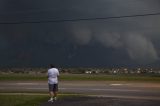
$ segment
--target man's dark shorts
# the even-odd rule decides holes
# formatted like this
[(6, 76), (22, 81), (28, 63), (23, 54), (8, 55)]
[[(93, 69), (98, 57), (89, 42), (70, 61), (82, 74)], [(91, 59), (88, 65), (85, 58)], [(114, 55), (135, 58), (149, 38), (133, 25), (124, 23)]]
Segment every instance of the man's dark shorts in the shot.
[(49, 91), (57, 92), (58, 90), (58, 84), (48, 84), (49, 88)]

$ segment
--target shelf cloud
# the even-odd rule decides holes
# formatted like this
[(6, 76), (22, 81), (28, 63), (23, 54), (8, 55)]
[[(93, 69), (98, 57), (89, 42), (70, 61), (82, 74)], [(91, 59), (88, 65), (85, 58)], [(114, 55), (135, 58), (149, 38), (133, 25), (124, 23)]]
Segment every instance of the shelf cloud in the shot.
[[(33, 0), (22, 1), (16, 0), (1, 0), (0, 3), (0, 23), (7, 22), (21, 22), (21, 24), (0, 24), (0, 48), (1, 52), (0, 55), (1, 61), (0, 59), (1, 66), (5, 65), (24, 66), (38, 66), (45, 65), (52, 62), (59, 65), (80, 66), (96, 66), (100, 65), (105, 66), (116, 66), (114, 65), (123, 66), (132, 66), (145, 65), (145, 66), (158, 63), (159, 62), (160, 48), (159, 38), (160, 32), (160, 16), (156, 16), (136, 17), (111, 19), (95, 20), (84, 20), (65, 22), (53, 22), (41, 23), (41, 21), (60, 20), (74, 19), (97, 18), (120, 16), (141, 14), (156, 13), (160, 11), (160, 4), (159, 0), (91, 0), (81, 0), (77, 1), (73, 0), (61, 0), (63, 1), (55, 0)], [(24, 22), (28, 22), (30, 21), (34, 22), (39, 21), (39, 23), (22, 23)]]

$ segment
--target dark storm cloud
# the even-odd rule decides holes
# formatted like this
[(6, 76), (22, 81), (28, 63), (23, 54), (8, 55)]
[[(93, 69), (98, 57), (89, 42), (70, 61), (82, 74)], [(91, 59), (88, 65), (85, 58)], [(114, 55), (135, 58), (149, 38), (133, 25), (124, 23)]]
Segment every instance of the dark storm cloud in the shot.
[[(2, 64), (25, 65), (43, 65), (48, 63), (53, 62), (64, 65), (83, 66), (96, 66), (119, 65), (142, 64), (148, 64), (159, 60), (159, 41), (160, 16), (151, 16), (147, 17), (143, 17), (105, 20), (87, 21), (72, 22), (50, 23), (26, 24), (9, 25), (0, 24), (0, 38), (1, 62)], [(92, 18), (114, 16), (129, 15), (149, 13), (160, 12), (160, 4), (159, 0), (90, 0), (31, 0), (24, 1), (20, 0), (0, 0), (0, 22), (39, 21), (44, 20), (63, 19)]]
[[(155, 23), (159, 21), (159, 17), (157, 18), (151, 17), (147, 18), (141, 17), (143, 18), (131, 19), (121, 19), (121, 22), (112, 20), (109, 20), (113, 22), (111, 24), (106, 22), (101, 22), (101, 24), (97, 24), (94, 28), (94, 26), (89, 26), (84, 24), (84, 26), (77, 24), (77, 26), (82, 26), (82, 27), (75, 30), (75, 27), (73, 28), (75, 31), (75, 37), (76, 41), (78, 37), (79, 42), (85, 42), (85, 44), (90, 41), (94, 37), (96, 41), (99, 42), (108, 48), (108, 47), (115, 48), (116, 50), (117, 47), (123, 49), (121, 50), (127, 51), (130, 58), (138, 62), (138, 63), (145, 64), (150, 63), (159, 59), (158, 53), (153, 41), (154, 37), (153, 38), (154, 33), (159, 33), (159, 30), (154, 28), (160, 25), (160, 24)], [(104, 10), (106, 10), (103, 14), (103, 12), (100, 13), (104, 15), (105, 12), (108, 14), (112, 16), (115, 16), (124, 14), (138, 14), (142, 13), (155, 12), (160, 10), (160, 6), (159, 8), (157, 4), (154, 4), (158, 1), (144, 1), (132, 0), (129, 2), (122, 1), (118, 1), (112, 0), (114, 1), (104, 1), (100, 3), (104, 3), (98, 8), (105, 8)], [(101, 6), (106, 3), (110, 4), (109, 5), (110, 9), (108, 9), (108, 5), (106, 6), (107, 8)], [(94, 15), (99, 16), (97, 12), (95, 11), (94, 10)], [(148, 33), (149, 29), (151, 31), (151, 35), (149, 34)], [(85, 36), (82, 36), (82, 32), (83, 34)], [(80, 34), (80, 30), (81, 30), (81, 34)], [(78, 31), (79, 33), (77, 34), (76, 34)]]

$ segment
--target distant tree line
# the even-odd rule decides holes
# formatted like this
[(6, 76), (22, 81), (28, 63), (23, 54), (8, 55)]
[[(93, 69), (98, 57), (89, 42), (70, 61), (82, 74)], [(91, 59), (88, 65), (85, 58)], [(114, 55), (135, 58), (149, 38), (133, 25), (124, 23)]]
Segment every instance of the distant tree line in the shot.
[[(160, 74), (160, 68), (129, 68), (131, 69), (127, 68), (59, 68), (61, 74), (62, 73), (78, 74)], [(42, 74), (47, 73), (48, 68), (0, 68), (0, 73), (19, 73), (34, 74)]]

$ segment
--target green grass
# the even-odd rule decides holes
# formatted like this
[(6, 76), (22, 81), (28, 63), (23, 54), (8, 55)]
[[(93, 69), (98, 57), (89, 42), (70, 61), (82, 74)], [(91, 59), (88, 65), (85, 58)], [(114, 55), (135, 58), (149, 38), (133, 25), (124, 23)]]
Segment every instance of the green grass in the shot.
[(31, 74), (16, 74), (12, 73), (14, 74), (0, 74), (0, 81), (16, 81), (20, 80), (27, 81), (31, 81), (35, 80), (36, 81), (40, 81), (47, 80), (47, 76), (46, 75), (38, 74), (40, 75), (36, 74), (38, 75), (34, 74), (33, 75)]
[(76, 75), (67, 74), (69, 75), (63, 75), (61, 76), (61, 80), (67, 80), (71, 81), (78, 80), (84, 81), (82, 80), (87, 81), (85, 80), (90, 81), (151, 81), (160, 82), (160, 76), (143, 75), (88, 75), (84, 74), (86, 75), (82, 74), (80, 75), (74, 74)]
[[(49, 97), (48, 95), (35, 95), (37, 94), (33, 95), (28, 95), (20, 94), (14, 95), (10, 94), (12, 95), (7, 95), (1, 94), (0, 97), (0, 106), (39, 106), (44, 103), (48, 101)], [(83, 95), (71, 94), (60, 94), (62, 95), (58, 96), (58, 99), (63, 99), (73, 97), (71, 98), (79, 97), (83, 97), (81, 96), (85, 97)]]
[(40, 95), (0, 95), (0, 105), (3, 106), (38, 106), (44, 102), (47, 101), (48, 97), (47, 95), (45, 96), (46, 95), (41, 96), (43, 95), (39, 96)]
[[(133, 74), (135, 75), (128, 74), (124, 75), (125, 74), (119, 75), (108, 75), (102, 74), (104, 75), (100, 74), (89, 74), (91, 75), (87, 74), (61, 74), (60, 76), (60, 80), (63, 81), (149, 81), (160, 82), (160, 76), (158, 75), (143, 75), (139, 74), (141, 75), (137, 75)], [(16, 81), (20, 80), (25, 81), (46, 81), (47, 79), (46, 75), (44, 74), (31, 75), (29, 74), (6, 74), (4, 75), (0, 74), (0, 81)]]

